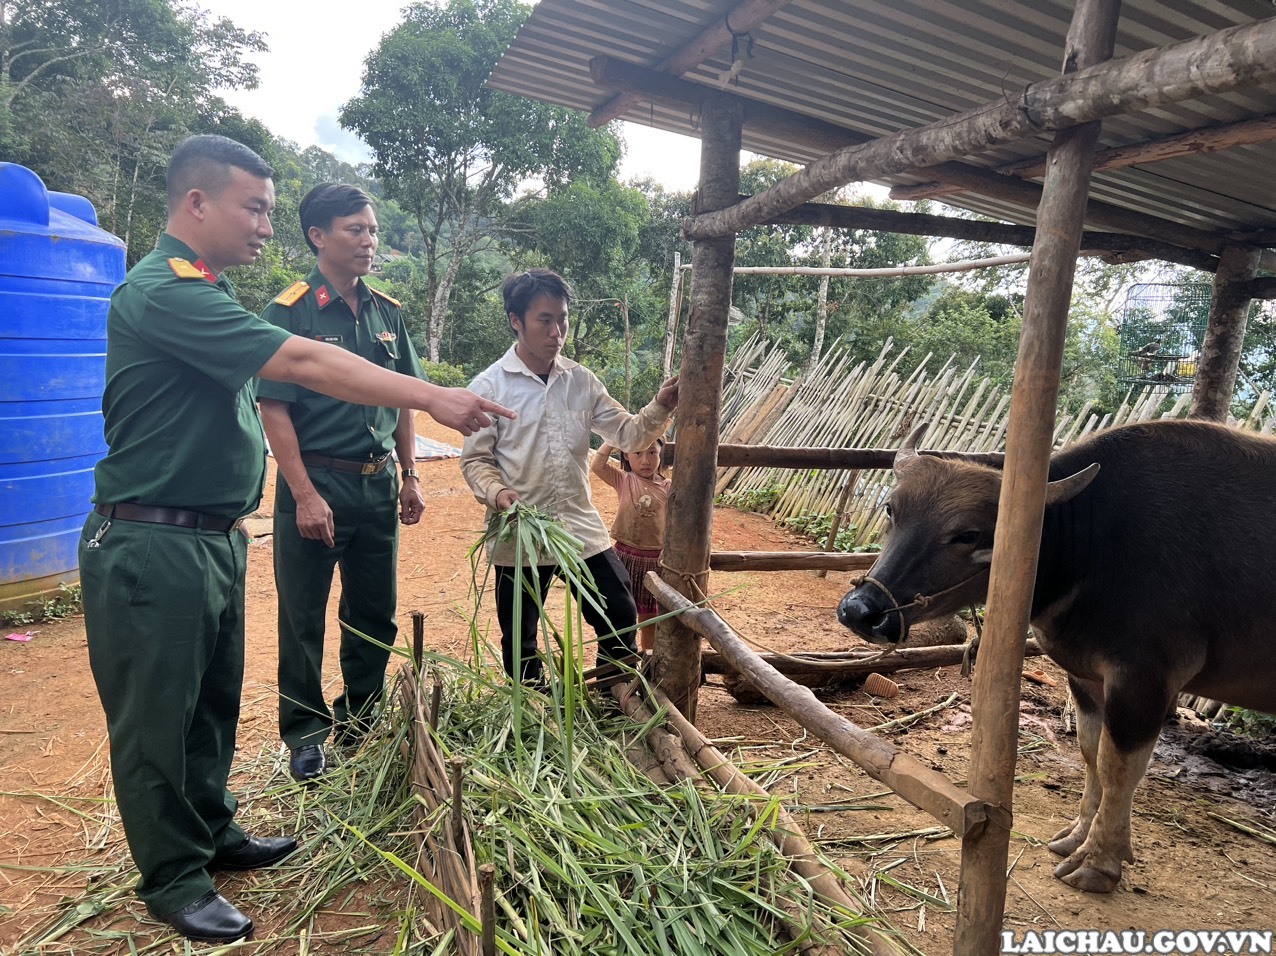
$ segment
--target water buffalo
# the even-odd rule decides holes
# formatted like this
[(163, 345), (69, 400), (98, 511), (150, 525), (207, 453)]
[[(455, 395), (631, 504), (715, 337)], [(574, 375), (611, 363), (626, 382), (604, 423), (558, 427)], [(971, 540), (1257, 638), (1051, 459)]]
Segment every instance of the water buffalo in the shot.
[[(1120, 882), (1123, 860), (1132, 861), (1131, 806), (1134, 788), (1143, 775), (1166, 715), (1180, 689), (1256, 710), (1276, 711), (1276, 640), (1276, 577), (1272, 565), (1276, 534), (1276, 440), (1201, 421), (1161, 421), (1114, 427), (1053, 455), (1030, 620), (1045, 651), (1067, 672), (1078, 715), (1078, 737), (1087, 775), (1077, 818), (1048, 845), (1064, 858), (1054, 875), (1082, 891), (1109, 892)], [(871, 642), (898, 644), (913, 623), (985, 602), (1002, 474), (994, 469), (916, 454), (921, 426), (893, 459), (896, 481), (887, 506), (891, 524), (884, 548), (865, 580), (842, 599), (837, 615), (843, 624)]]

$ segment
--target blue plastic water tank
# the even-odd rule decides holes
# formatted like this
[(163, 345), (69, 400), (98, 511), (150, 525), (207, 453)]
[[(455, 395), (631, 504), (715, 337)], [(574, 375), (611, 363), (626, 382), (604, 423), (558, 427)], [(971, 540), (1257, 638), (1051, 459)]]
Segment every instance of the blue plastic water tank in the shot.
[(78, 579), (78, 541), (93, 489), (93, 467), (105, 452), (101, 404), (105, 375), (106, 321), (110, 294), (125, 276), (125, 244), (97, 226), (96, 214), (87, 198), (48, 191), (35, 172), (16, 164), (0, 163), (0, 610), (17, 609)]

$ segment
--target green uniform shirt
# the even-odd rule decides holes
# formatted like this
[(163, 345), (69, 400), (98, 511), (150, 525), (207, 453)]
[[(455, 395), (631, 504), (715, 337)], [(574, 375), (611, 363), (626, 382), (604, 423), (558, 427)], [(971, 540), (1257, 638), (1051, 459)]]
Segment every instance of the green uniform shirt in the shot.
[[(316, 267), (306, 279), (304, 293), (299, 283), (282, 294), (263, 311), (262, 318), (294, 334), (343, 348), (386, 369), (426, 380), (408, 335), (398, 303), (359, 280), (359, 313), (357, 318)], [(257, 396), (291, 403), (290, 414), (301, 452), (351, 460), (379, 459), (394, 448), (394, 431), (398, 423), (399, 409), (360, 405), (338, 400), (294, 384), (262, 381)]]
[(103, 411), (108, 452), (95, 468), (95, 503), (128, 503), (195, 510), (234, 519), (252, 511), (260, 500), (265, 474), (264, 436), (254, 398), (253, 378), (287, 339), (287, 334), (240, 307), (228, 280), (213, 276), (186, 244), (165, 233), (154, 250), (135, 265), (112, 295), (108, 317), (108, 338)]

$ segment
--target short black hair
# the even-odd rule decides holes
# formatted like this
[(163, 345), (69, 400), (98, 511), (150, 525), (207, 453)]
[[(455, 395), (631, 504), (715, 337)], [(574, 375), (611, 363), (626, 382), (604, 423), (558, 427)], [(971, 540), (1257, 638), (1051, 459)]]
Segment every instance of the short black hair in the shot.
[(316, 226), (327, 232), (336, 218), (355, 214), (365, 207), (375, 205), (373, 198), (356, 186), (339, 183), (321, 183), (308, 191), (299, 204), (299, 215), (303, 236), (311, 251), (317, 255), (318, 249), (309, 237), (309, 228)]
[(527, 309), (538, 296), (545, 294), (569, 304), (573, 296), (573, 292), (566, 280), (550, 269), (539, 268), (509, 275), (503, 282), (502, 291), (506, 316), (513, 312), (520, 320), (524, 320)]
[[(632, 472), (632, 466), (629, 460), (627, 451), (619, 450), (619, 456), (622, 470), (626, 472)], [(657, 446), (658, 452), (662, 453), (665, 445), (664, 437), (657, 437), (653, 443)], [(658, 460), (656, 473), (661, 477), (665, 477), (663, 470), (663, 458)]]
[(236, 141), (220, 135), (201, 134), (189, 137), (176, 148), (170, 159), (166, 174), (169, 211), (174, 210), (191, 189), (201, 189), (215, 196), (231, 181), (231, 168), (238, 168), (265, 180), (274, 176), (274, 169), (252, 149)]

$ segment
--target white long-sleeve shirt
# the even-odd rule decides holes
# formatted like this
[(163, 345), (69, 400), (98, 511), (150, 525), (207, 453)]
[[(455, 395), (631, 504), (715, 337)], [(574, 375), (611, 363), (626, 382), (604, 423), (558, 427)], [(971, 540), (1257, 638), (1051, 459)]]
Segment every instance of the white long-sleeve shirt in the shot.
[[(609, 534), (591, 499), (588, 462), (591, 431), (622, 450), (638, 452), (661, 436), (672, 412), (654, 400), (634, 415), (610, 395), (594, 373), (574, 361), (558, 356), (546, 382), (530, 370), (511, 347), (504, 356), (474, 379), (469, 389), (518, 412), (517, 420), (501, 419), (466, 438), (461, 458), (462, 473), (477, 499), (487, 507), (489, 521), (497, 510), (497, 497), (504, 488), (514, 490), (526, 504), (536, 506), (560, 520), (566, 530), (584, 542), (582, 557), (591, 557), (611, 547)], [(497, 565), (514, 565), (515, 557), (513, 542), (489, 544), (490, 559)]]

